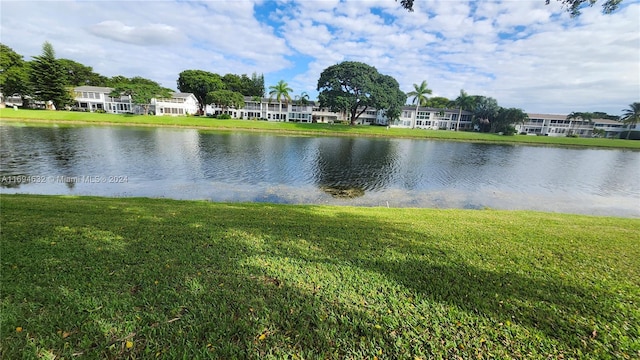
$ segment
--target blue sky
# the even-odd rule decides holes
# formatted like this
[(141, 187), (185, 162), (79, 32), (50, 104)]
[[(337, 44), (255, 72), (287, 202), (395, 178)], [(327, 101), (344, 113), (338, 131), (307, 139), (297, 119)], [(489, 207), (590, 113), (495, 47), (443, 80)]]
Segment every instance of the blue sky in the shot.
[(0, 41), (29, 59), (40, 54), (43, 41), (51, 42), (59, 58), (68, 58), (92, 67), (103, 75), (143, 76), (175, 90), (178, 74), (184, 69), (200, 69), (222, 74), (263, 73), (267, 87), (282, 79), (294, 89), (293, 96), (305, 91), (315, 98), (317, 79), (324, 68), (345, 60), (362, 61), (397, 79), (404, 91), (410, 91), (413, 84), (426, 80), (435, 95), (456, 98), (461, 88), (469, 93), (495, 97), (501, 106), (521, 108), (528, 112), (564, 114), (574, 111), (603, 111), (615, 114), (640, 99), (640, 1), (625, 0), (622, 7), (612, 15), (602, 15), (598, 5), (584, 10), (581, 17), (572, 20), (554, 0), (546, 7), (543, 0), (491, 1), (416, 1), (413, 12), (404, 11), (395, 0), (216, 1), (117, 1), (61, 1), (1, 0), (0, 5)]

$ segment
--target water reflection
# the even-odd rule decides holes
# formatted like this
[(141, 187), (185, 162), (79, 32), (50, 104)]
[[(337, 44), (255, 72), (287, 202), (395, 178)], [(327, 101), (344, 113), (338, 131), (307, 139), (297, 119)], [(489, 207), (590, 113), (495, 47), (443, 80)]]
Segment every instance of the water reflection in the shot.
[(315, 180), (319, 187), (324, 191), (335, 197), (354, 197), (363, 196), (365, 192), (384, 188), (388, 186), (396, 172), (396, 142), (376, 139), (350, 138), (327, 138), (319, 144), (317, 152)]
[[(573, 149), (398, 139), (303, 137), (204, 132), (181, 129), (99, 127), (24, 127), (2, 125), (0, 129), (0, 174), (5, 179), (2, 183), (2, 193), (27, 193), (117, 196), (142, 196), (221, 201), (248, 201), (290, 203), (341, 204), (363, 206), (395, 206), (522, 209), (640, 217), (640, 189), (636, 181), (640, 176), (640, 152), (613, 150)], [(92, 183), (72, 178), (125, 176), (128, 181)], [(19, 182), (5, 181), (11, 176), (21, 176), (26, 180)], [(36, 176), (48, 181), (32, 181)]]

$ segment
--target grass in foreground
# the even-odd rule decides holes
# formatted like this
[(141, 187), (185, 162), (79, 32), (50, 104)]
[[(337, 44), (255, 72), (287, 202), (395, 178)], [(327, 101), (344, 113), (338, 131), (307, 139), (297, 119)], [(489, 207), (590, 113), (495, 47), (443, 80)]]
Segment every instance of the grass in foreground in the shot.
[(3, 194), (1, 201), (1, 357), (5, 359), (46, 357), (133, 358), (352, 358), (356, 359), (441, 358), (636, 358), (640, 357), (640, 220), (527, 212), (329, 207), (255, 204), (230, 204), (144, 199), (76, 198)]
[(389, 129), (379, 126), (356, 126), (340, 125), (258, 121), (254, 120), (221, 120), (203, 117), (174, 117), (131, 115), (107, 114), (61, 111), (28, 110), (22, 109), (15, 111), (11, 109), (0, 109), (0, 119), (7, 120), (19, 120), (27, 122), (36, 120), (40, 120), (57, 123), (106, 124), (148, 126), (175, 126), (227, 131), (252, 131), (299, 134), (304, 135), (357, 136), (366, 136), (450, 140), (497, 143), (516, 143), (561, 146), (594, 147), (640, 149), (640, 141), (617, 139), (556, 137), (519, 135), (515, 136), (503, 136), (492, 134), (473, 132), (459, 132), (443, 130), (429, 130), (394, 128)]

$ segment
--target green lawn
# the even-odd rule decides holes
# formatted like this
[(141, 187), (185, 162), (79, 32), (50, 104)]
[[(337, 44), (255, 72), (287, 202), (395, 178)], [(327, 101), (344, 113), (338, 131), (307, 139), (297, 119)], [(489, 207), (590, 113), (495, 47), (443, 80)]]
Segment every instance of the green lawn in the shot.
[(146, 199), (1, 195), (1, 258), (0, 357), (4, 359), (27, 358), (204, 358), (377, 359), (477, 358), (481, 359), (640, 358), (640, 220), (516, 211), (403, 209), (217, 203)]
[(536, 136), (502, 136), (494, 134), (471, 132), (459, 132), (443, 130), (430, 130), (391, 128), (376, 126), (356, 126), (340, 125), (273, 122), (250, 120), (220, 120), (203, 117), (168, 117), (133, 115), (102, 114), (78, 112), (58, 111), (0, 109), (0, 119), (4, 121), (20, 121), (31, 122), (38, 120), (54, 123), (103, 124), (117, 124), (121, 125), (185, 127), (227, 131), (249, 131), (287, 133), (306, 135), (353, 136), (367, 136), (449, 140), (500, 143), (517, 143), (564, 146), (619, 148), (640, 149), (640, 141), (617, 139), (579, 138)]

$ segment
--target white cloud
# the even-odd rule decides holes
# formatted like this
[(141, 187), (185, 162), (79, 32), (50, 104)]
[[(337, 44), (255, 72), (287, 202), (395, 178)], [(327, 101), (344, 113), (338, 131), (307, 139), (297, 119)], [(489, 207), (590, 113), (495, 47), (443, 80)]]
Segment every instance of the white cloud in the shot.
[(99, 37), (125, 43), (145, 46), (154, 45), (168, 45), (177, 44), (185, 37), (175, 27), (164, 24), (151, 24), (140, 26), (129, 26), (117, 20), (106, 20), (93, 25), (88, 28), (89, 32)]

